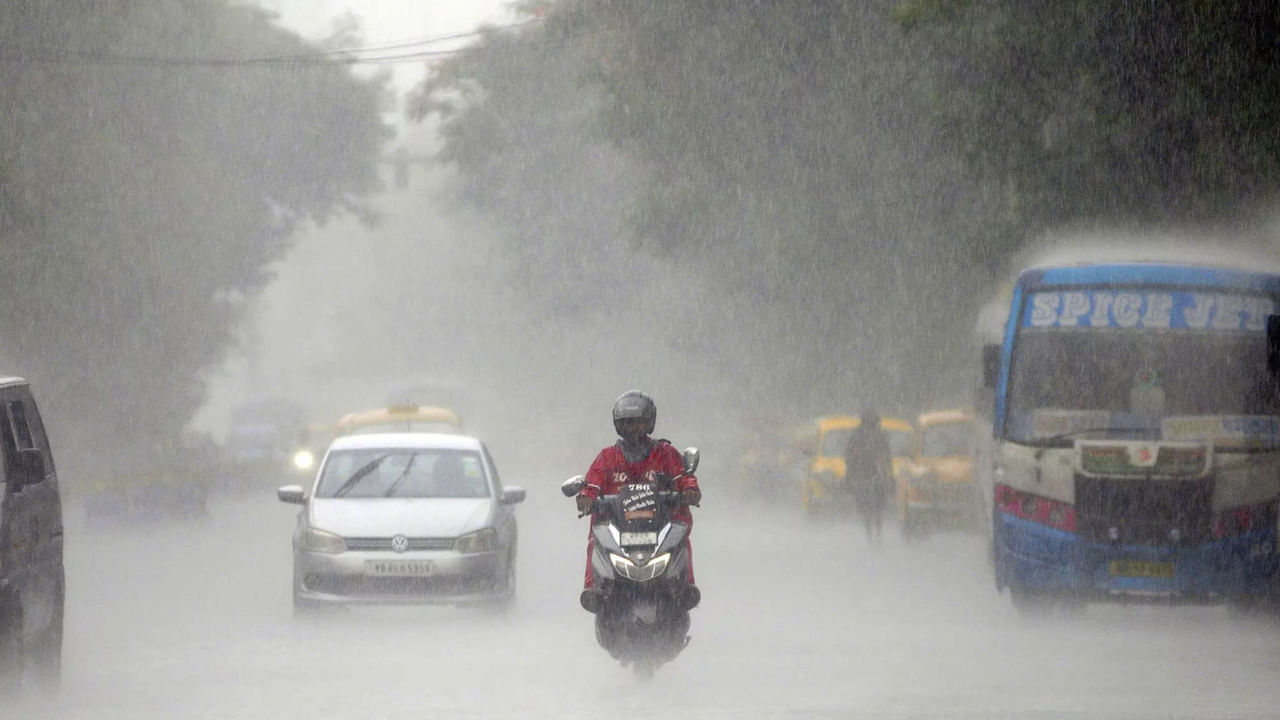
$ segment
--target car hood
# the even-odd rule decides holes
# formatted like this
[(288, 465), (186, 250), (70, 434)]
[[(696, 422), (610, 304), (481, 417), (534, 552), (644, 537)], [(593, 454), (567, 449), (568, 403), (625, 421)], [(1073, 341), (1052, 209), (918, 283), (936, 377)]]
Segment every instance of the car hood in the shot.
[(313, 527), (347, 537), (391, 537), (397, 535), (412, 537), (456, 537), (488, 526), (492, 499), (486, 498), (379, 499), (311, 499), (310, 504), (311, 523)]

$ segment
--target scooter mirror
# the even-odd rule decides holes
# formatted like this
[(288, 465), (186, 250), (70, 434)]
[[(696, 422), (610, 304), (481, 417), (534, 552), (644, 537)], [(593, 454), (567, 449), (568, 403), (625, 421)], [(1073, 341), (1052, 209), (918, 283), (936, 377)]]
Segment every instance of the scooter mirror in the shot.
[(586, 484), (586, 479), (584, 475), (576, 475), (565, 481), (561, 486), (561, 492), (567, 497), (573, 497), (579, 494)]
[(699, 463), (700, 453), (696, 447), (689, 447), (684, 450), (683, 455), (683, 465), (685, 474), (691, 474), (695, 472)]

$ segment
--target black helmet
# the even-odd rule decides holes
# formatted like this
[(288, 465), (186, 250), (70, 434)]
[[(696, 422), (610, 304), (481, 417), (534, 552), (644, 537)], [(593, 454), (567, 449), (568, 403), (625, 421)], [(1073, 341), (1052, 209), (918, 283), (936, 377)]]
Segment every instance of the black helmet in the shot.
[(642, 419), (646, 421), (645, 434), (652, 434), (654, 430), (656, 421), (656, 405), (648, 395), (640, 391), (632, 390), (621, 395), (615, 402), (612, 412), (614, 427), (618, 435), (622, 435), (621, 423), (626, 420)]
[(879, 427), (881, 420), (879, 413), (875, 410), (871, 408), (863, 408), (860, 413), (860, 425), (870, 427)]

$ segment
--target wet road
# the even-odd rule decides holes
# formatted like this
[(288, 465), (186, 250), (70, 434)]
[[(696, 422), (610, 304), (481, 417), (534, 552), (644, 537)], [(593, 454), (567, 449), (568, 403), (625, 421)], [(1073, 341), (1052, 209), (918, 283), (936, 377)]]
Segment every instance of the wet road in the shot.
[(834, 522), (811, 528), (790, 511), (763, 523), (759, 507), (715, 502), (715, 492), (697, 518), (694, 553), (705, 602), (694, 614), (691, 646), (649, 686), (639, 685), (595, 645), (589, 618), (576, 604), (585, 528), (548, 481), (521, 508), (520, 597), (509, 617), (493, 617), (451, 608), (363, 609), (299, 623), (291, 617), (289, 540), (295, 510), (271, 496), (218, 500), (203, 522), (162, 521), (112, 529), (85, 528), (74, 506), (68, 509), (68, 599), (63, 683), (55, 696), (31, 697), (0, 711), (1, 716), (65, 718), (231, 718), (642, 717), (680, 708), (682, 717), (1053, 718), (1276, 717), (1280, 709), (1280, 623), (1232, 618), (1221, 608), (1090, 607), (1082, 616), (1033, 621), (1020, 619), (991, 586), (979, 540), (952, 534), (907, 547), (892, 533), (878, 552), (866, 548), (856, 528)]

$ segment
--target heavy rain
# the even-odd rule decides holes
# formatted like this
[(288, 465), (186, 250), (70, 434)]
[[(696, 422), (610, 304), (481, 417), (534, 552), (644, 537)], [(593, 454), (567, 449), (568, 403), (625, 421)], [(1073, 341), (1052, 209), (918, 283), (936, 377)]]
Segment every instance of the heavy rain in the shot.
[[(170, 0), (55, 3), (13, 0), (0, 5), (0, 458), (0, 718), (742, 717), (747, 718), (1275, 718), (1280, 708), (1280, 89), (1280, 10), (1273, 1), (1056, 3), (1003, 0), (430, 0)], [(587, 552), (600, 559), (584, 594)]]

